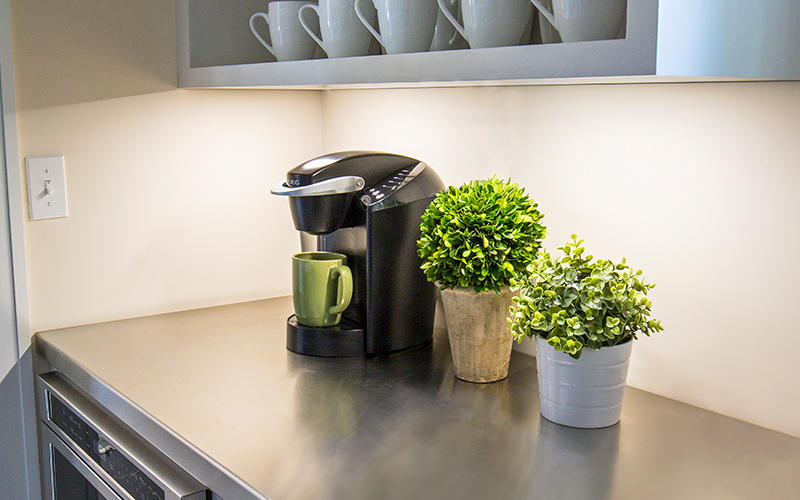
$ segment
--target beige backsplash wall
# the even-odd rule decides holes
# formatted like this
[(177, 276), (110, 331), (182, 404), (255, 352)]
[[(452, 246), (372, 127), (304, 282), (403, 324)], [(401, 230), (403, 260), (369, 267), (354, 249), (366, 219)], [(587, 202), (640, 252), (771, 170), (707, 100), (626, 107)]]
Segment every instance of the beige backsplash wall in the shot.
[(323, 150), (362, 148), (381, 149), (415, 156), (431, 164), (449, 185), (497, 174), (522, 183), (539, 203), (550, 232), (544, 247), (553, 252), (574, 232), (586, 240), (588, 250), (598, 256), (615, 259), (625, 256), (658, 286), (651, 292), (655, 313), (667, 330), (635, 344), (629, 384), (798, 436), (800, 434), (800, 373), (794, 348), (800, 338), (796, 319), (800, 298), (796, 285), (800, 272), (796, 249), (800, 241), (800, 169), (800, 82), (712, 84), (634, 85), (330, 91), (323, 95)]
[(280, 295), (290, 293), (290, 260), (279, 257), (300, 249), (286, 201), (268, 193), (270, 186), (284, 177), (286, 169), (320, 152), (319, 93), (309, 92), (175, 91), (24, 111), (18, 117), (21, 156), (63, 154), (65, 158), (69, 213), (68, 218), (25, 222), (25, 233), (32, 331)]

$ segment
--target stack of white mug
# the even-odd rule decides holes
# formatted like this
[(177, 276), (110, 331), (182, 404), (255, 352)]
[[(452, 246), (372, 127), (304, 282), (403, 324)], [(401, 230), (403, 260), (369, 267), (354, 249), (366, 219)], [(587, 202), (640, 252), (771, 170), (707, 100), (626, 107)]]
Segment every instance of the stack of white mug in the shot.
[[(385, 54), (396, 54), (444, 50), (468, 47), (474, 49), (529, 44), (533, 5), (539, 10), (542, 39), (546, 42), (556, 41), (571, 42), (617, 38), (624, 20), (628, 0), (516, 0), (319, 0), (318, 4), (310, 0), (275, 0), (268, 4), (267, 13), (257, 12), (250, 19), (250, 27), (256, 37), (278, 61), (313, 59), (318, 44), (329, 58), (351, 57), (369, 55), (372, 36), (378, 41)], [(259, 17), (269, 25), (270, 44), (260, 35), (256, 24)]]

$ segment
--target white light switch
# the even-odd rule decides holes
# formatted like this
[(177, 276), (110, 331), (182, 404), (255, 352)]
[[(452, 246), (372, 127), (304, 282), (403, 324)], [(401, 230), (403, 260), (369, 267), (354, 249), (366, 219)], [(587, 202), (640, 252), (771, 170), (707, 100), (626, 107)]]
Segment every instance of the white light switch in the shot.
[(31, 220), (67, 217), (67, 204), (64, 160), (64, 156), (50, 156), (48, 157), (38, 157), (26, 158), (29, 203)]

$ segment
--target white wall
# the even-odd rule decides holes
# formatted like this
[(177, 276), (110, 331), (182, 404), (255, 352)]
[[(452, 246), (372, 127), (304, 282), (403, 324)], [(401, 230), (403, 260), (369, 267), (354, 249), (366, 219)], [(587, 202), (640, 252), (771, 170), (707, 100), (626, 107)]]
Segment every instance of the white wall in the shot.
[(11, 0), (20, 157), (61, 154), (65, 156), (69, 214), (68, 218), (24, 222), (32, 331), (259, 298), (290, 293), (289, 255), (300, 247), (285, 201), (269, 194), (269, 186), (283, 178), (287, 169), (320, 152), (321, 109), (319, 92), (176, 91), (175, 0), (53, 2), (46, 0)]
[(269, 194), (269, 187), (284, 177), (287, 169), (319, 153), (319, 96), (315, 93), (287, 92), (251, 92), (177, 91), (24, 111), (19, 116), (20, 150), (23, 157), (53, 154), (65, 155), (69, 213), (68, 218), (25, 222), (32, 331), (64, 326), (280, 295), (290, 293), (289, 257), (293, 249), (299, 251), (299, 241), (285, 201)]
[(658, 286), (651, 292), (655, 314), (667, 330), (636, 343), (629, 376), (629, 384), (800, 437), (800, 375), (794, 347), (800, 337), (795, 321), (800, 302), (795, 284), (800, 273), (796, 247), (800, 242), (800, 170), (800, 83), (746, 83), (738, 84), (700, 84), (326, 91), (323, 100), (323, 150), (359, 148), (382, 149), (416, 156), (433, 166), (449, 185), (497, 174), (521, 182), (539, 203), (550, 232), (544, 247), (553, 252), (575, 231), (594, 255), (615, 259), (624, 256)]

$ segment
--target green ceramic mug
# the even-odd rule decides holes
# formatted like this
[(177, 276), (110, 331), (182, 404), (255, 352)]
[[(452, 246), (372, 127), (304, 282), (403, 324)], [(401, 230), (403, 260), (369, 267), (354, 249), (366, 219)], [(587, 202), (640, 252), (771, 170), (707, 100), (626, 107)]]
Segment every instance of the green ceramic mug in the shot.
[(295, 312), (298, 324), (315, 327), (336, 326), (341, 320), (342, 313), (349, 305), (352, 297), (353, 287), (352, 273), (347, 264), (347, 257), (343, 254), (328, 252), (305, 252), (296, 254), (292, 258), (293, 296)]

